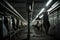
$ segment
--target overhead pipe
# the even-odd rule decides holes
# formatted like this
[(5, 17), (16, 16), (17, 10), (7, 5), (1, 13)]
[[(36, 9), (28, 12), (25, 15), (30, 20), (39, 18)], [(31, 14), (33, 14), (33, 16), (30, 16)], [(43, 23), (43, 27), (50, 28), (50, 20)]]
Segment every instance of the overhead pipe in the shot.
[(4, 0), (4, 1), (14, 12), (18, 15), (20, 15), (18, 16), (22, 18), (21, 19), (25, 21), (27, 24), (27, 21), (15, 10), (11, 4), (10, 6), (10, 2), (9, 4), (7, 0)]
[(60, 6), (60, 2), (56, 1), (58, 2), (56, 2), (47, 10), (49, 13), (60, 7), (59, 4)]
[[(17, 15), (10, 9), (0, 2), (0, 5), (4, 7), (5, 8), (10, 12), (16, 17), (21, 18)], [(25, 21), (23, 19), (20, 20)]]
[(18, 17), (15, 13), (8, 8), (3, 4), (0, 2), (1, 5), (5, 8), (16, 16)]

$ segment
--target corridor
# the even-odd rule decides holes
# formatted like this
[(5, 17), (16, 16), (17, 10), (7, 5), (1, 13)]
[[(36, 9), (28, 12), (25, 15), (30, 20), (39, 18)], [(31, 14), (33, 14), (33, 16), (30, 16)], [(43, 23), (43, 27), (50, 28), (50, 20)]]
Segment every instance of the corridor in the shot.
[(0, 40), (60, 40), (60, 0), (0, 0)]

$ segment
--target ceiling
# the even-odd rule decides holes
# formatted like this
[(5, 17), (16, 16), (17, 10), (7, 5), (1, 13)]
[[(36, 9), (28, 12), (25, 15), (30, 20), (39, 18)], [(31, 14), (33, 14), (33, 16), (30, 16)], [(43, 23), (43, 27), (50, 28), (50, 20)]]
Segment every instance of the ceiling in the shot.
[[(28, 0), (8, 0), (9, 3), (19, 12), (24, 19), (28, 20), (28, 15), (26, 5), (26, 1)], [(32, 16), (34, 16), (32, 18), (34, 19), (36, 16), (45, 5), (46, 4), (48, 0), (34, 0), (34, 7)]]

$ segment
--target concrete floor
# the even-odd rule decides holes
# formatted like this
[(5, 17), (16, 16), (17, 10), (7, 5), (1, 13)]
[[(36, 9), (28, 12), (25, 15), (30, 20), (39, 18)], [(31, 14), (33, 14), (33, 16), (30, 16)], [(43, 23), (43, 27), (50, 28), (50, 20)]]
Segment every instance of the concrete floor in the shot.
[[(49, 36), (44, 33), (39, 31), (39, 33), (36, 28), (32, 27), (30, 29), (30, 40), (55, 40), (54, 37)], [(28, 31), (27, 26), (26, 28), (22, 30), (22, 31), (18, 33), (16, 37), (19, 39), (18, 40), (20, 40), (26, 40)], [(18, 39), (15, 39), (16, 40), (17, 40)]]

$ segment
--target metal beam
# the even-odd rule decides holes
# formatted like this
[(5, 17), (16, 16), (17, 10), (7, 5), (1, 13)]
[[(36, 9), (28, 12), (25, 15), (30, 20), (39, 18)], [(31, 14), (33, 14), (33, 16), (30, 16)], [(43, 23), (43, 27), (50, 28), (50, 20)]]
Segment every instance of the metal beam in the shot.
[(0, 2), (0, 4), (10, 12), (16, 17), (21, 19), (23, 22), (24, 20), (20, 18), (22, 17), (20, 17), (17, 15), (10, 9)]
[(24, 20), (27, 24), (27, 22), (16, 10), (10, 5), (11, 4), (7, 2), (9, 1), (6, 1), (4, 0), (4, 1), (15, 13), (20, 16), (22, 20)]

